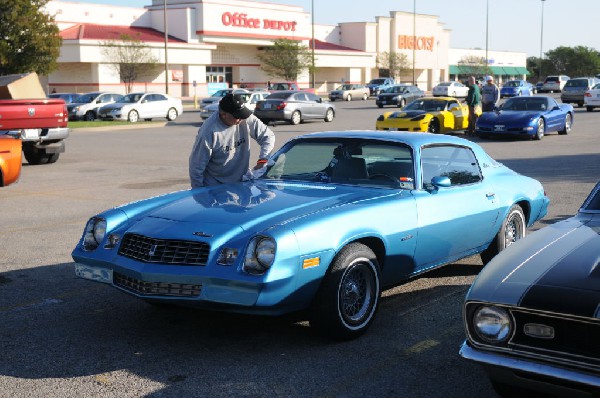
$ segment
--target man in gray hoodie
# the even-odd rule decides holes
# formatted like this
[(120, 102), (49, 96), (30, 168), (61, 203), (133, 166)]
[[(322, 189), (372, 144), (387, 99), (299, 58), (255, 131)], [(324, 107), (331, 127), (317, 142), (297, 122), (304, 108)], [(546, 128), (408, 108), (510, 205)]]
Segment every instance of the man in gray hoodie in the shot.
[(242, 181), (242, 176), (250, 174), (250, 138), (254, 139), (260, 146), (259, 160), (253, 168), (256, 170), (266, 166), (267, 158), (274, 147), (275, 137), (272, 131), (256, 117), (252, 113), (245, 105), (244, 99), (239, 94), (228, 94), (220, 100), (218, 112), (214, 112), (202, 125), (199, 130), (189, 158), (189, 174), (192, 188)]
[(498, 102), (500, 98), (500, 91), (498, 87), (494, 84), (494, 80), (492, 76), (486, 76), (486, 82), (481, 91), (482, 100), (481, 98), (483, 112), (493, 111)]

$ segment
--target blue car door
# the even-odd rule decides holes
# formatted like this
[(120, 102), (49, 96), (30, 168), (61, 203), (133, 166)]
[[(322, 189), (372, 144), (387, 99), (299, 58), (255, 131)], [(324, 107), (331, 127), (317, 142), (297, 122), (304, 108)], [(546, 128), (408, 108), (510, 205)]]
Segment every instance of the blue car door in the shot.
[[(422, 148), (421, 171), (423, 184), (422, 189), (415, 191), (418, 219), (418, 232), (415, 256), (416, 268), (422, 270), (463, 257), (465, 253), (481, 246), (490, 240), (494, 233), (494, 226), (499, 215), (498, 202), (490, 183), (482, 178), (480, 168), (473, 152), (467, 147), (449, 146), (434, 146)], [(450, 187), (433, 187), (431, 183), (432, 177), (449, 177), (451, 183)]]
[(552, 97), (547, 97), (547, 112), (545, 115), (547, 127), (546, 126), (546, 131), (557, 131), (562, 129), (564, 123), (565, 115), (565, 111), (561, 110), (559, 105)]

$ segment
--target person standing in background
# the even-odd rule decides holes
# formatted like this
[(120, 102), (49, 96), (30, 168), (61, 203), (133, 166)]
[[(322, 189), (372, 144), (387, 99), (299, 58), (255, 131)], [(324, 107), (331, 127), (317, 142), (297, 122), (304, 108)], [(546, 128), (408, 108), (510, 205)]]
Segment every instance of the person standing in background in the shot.
[(479, 86), (477, 85), (474, 77), (471, 75), (468, 79), (468, 84), (469, 90), (466, 98), (466, 102), (469, 108), (468, 127), (466, 131), (467, 135), (475, 135), (475, 127), (478, 116), (482, 113), (482, 109), (481, 94)]
[(494, 84), (494, 80), (492, 76), (486, 76), (486, 83), (481, 90), (482, 94), (482, 111), (485, 112), (493, 111), (497, 104), (500, 98), (500, 91), (498, 87)]

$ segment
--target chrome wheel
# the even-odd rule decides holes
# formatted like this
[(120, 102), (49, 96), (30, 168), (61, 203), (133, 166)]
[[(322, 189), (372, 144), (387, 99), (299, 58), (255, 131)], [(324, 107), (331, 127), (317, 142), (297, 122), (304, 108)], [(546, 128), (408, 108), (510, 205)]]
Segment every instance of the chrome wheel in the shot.
[(333, 121), (334, 117), (334, 112), (332, 108), (328, 108), (326, 112), (324, 120), (327, 122), (329, 122)]
[(572, 124), (572, 118), (571, 114), (568, 114), (565, 116), (564, 127), (563, 129), (559, 131), (559, 134), (564, 135), (568, 134), (571, 130)]
[(509, 246), (525, 236), (525, 222), (523, 214), (521, 211), (512, 211), (507, 218), (506, 225), (504, 233), (504, 248)]
[(344, 275), (338, 291), (339, 307), (339, 312), (341, 317), (350, 328), (355, 327), (360, 325), (371, 308), (375, 299), (374, 295), (376, 282), (374, 275), (374, 266), (366, 259), (357, 259), (354, 263), (349, 266)]
[(128, 117), (128, 121), (134, 123), (138, 121), (139, 119), (139, 115), (137, 111), (133, 110), (129, 112)]
[(544, 135), (545, 125), (544, 121), (541, 117), (538, 122), (537, 129), (535, 134), (533, 138), (536, 140), (540, 140), (542, 139)]
[(176, 119), (178, 115), (177, 110), (174, 108), (170, 108), (168, 111), (167, 115), (167, 119), (170, 121), (172, 121)]
[(298, 125), (301, 121), (301, 115), (299, 111), (294, 111), (291, 116), (290, 123), (293, 125)]

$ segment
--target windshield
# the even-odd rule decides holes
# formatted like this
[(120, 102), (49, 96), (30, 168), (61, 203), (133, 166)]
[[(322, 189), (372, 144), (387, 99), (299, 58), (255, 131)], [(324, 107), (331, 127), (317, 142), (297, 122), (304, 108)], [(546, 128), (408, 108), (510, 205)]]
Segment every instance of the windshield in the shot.
[(509, 99), (502, 105), (502, 110), (527, 111), (543, 111), (547, 110), (548, 106), (546, 98), (541, 97), (523, 98), (518, 97)]
[(223, 97), (227, 94), (231, 92), (231, 90), (227, 90), (225, 89), (223, 90), (219, 90), (212, 95), (214, 97)]
[(586, 79), (572, 79), (574, 80), (569, 80), (565, 85), (565, 87), (579, 87), (583, 88), (588, 86), (588, 80)]
[(100, 94), (95, 93), (92, 93), (88, 94), (83, 94), (76, 98), (76, 102), (81, 103), (90, 103), (95, 100), (98, 96)]
[(375, 79), (371, 80), (369, 84), (383, 84), (385, 83), (385, 79)]
[(330, 139), (303, 139), (292, 141), (287, 144), (270, 159), (268, 169), (263, 178), (283, 180), (295, 180), (328, 183), (336, 183), (362, 186), (414, 189), (414, 170), (412, 153), (409, 147), (403, 144), (385, 143), (373, 140), (363, 140), (347, 138), (332, 138)]
[(520, 82), (516, 81), (509, 81), (503, 86), (506, 87), (519, 87), (521, 85)]
[(133, 94), (128, 94), (122, 97), (119, 101), (119, 102), (124, 103), (136, 103), (140, 100), (143, 95), (142, 93), (131, 93)]
[(417, 99), (406, 106), (404, 109), (406, 111), (412, 110), (413, 111), (417, 110), (422, 111), (442, 111), (446, 109), (447, 103), (449, 101), (434, 99)]
[(338, 86), (338, 90), (351, 90), (353, 89), (352, 85), (346, 84), (347, 85), (343, 85), (339, 87)]
[(583, 206), (584, 209), (588, 211), (600, 211), (600, 184), (597, 184), (593, 191), (592, 192), (586, 200)]
[(451, 86), (452, 83), (448, 82), (443, 82), (438, 85), (438, 86), (442, 87)]

